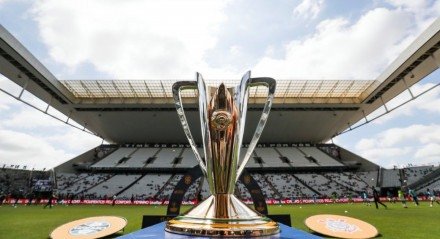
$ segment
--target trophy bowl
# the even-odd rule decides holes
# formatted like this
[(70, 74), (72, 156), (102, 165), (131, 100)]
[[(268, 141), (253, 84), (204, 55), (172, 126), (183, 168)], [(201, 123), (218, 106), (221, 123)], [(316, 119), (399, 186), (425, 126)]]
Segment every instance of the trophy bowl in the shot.
[[(172, 233), (199, 236), (222, 237), (238, 237), (265, 236), (279, 233), (279, 227), (277, 223), (252, 209), (237, 198), (234, 194), (235, 185), (251, 155), (258, 141), (269, 115), (274, 95), (276, 83), (273, 78), (251, 78), (248, 71), (243, 77), (239, 85), (233, 88), (227, 88), (223, 83), (216, 87), (207, 87), (200, 73), (196, 73), (196, 81), (184, 81), (176, 82), (173, 86), (173, 95), (177, 112), (184, 131), (201, 169), (208, 183), (211, 196), (185, 213), (167, 222), (165, 230)], [(250, 88), (256, 86), (268, 86), (268, 96), (260, 119), (245, 155), (240, 162), (240, 157)], [(203, 146), (204, 159), (199, 153), (188, 124), (182, 103), (181, 91), (186, 89), (197, 89)]]

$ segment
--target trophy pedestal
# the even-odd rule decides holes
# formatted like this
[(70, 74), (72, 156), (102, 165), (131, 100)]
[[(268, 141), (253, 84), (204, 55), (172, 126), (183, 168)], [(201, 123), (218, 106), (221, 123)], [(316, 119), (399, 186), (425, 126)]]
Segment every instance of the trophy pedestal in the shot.
[(271, 235), (279, 233), (279, 227), (277, 223), (268, 218), (263, 216), (251, 209), (232, 194), (219, 194), (212, 195), (190, 211), (167, 222), (164, 230), (173, 233), (197, 236), (224, 237), (241, 237), (264, 236)]

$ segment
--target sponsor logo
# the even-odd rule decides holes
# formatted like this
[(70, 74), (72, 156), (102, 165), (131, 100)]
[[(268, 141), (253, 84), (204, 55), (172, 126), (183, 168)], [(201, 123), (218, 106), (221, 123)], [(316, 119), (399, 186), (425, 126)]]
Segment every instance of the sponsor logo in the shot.
[(321, 223), (325, 223), (326, 228), (334, 232), (338, 232), (353, 233), (361, 230), (359, 228), (357, 225), (351, 224), (350, 224), (343, 219), (339, 219), (327, 218), (324, 220), (320, 220), (317, 222)]
[(251, 179), (249, 175), (245, 175), (243, 179), (244, 179), (244, 182), (243, 182), (245, 185), (250, 184), (251, 180)]
[(110, 224), (108, 222), (104, 221), (92, 221), (94, 222), (89, 222), (78, 225), (74, 227), (69, 230), (69, 234), (74, 235), (72, 236), (89, 235), (94, 234), (102, 231), (110, 227)]
[(186, 175), (184, 178), (184, 183), (188, 185), (190, 185), (192, 182), (192, 177), (190, 175)]

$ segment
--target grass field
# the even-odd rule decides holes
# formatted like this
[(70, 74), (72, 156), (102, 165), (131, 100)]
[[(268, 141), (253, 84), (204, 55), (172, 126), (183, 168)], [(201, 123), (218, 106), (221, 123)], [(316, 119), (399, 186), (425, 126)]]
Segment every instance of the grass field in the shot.
[[(387, 204), (389, 208), (388, 211), (381, 207), (378, 211), (372, 206), (369, 207), (362, 204), (340, 204), (318, 205), (297, 205), (293, 206), (285, 205), (281, 206), (275, 205), (269, 207), (269, 214), (290, 214), (292, 219), (293, 227), (304, 230), (308, 230), (303, 223), (306, 218), (313, 215), (326, 213), (333, 214), (346, 215), (364, 220), (376, 226), (381, 234), (382, 238), (415, 238), (431, 239), (440, 238), (440, 206), (436, 204), (431, 208), (427, 202), (422, 202), (418, 208), (410, 203), (408, 209), (403, 209), (399, 203), (393, 204)], [(114, 207), (105, 205), (71, 206), (56, 206), (51, 209), (42, 209), (42, 206), (18, 206), (16, 209), (9, 205), (3, 205), (0, 209), (0, 239), (15, 239), (48, 238), (49, 233), (55, 228), (60, 225), (70, 221), (90, 216), (109, 215), (121, 216), (127, 218), (128, 224), (124, 233), (128, 233), (140, 229), (141, 225), (142, 215), (165, 215), (166, 207), (160, 206), (156, 207), (152, 206), (116, 206)]]

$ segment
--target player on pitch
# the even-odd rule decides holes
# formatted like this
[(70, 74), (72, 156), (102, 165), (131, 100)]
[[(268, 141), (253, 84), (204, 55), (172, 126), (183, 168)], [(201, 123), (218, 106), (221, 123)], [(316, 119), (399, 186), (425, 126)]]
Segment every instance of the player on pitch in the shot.
[(380, 201), (379, 194), (375, 187), (373, 186), (371, 186), (373, 193), (373, 197), (376, 208), (377, 210), (378, 208), (378, 204), (380, 204), (386, 208), (387, 210), (387, 206), (381, 202)]
[(429, 188), (428, 188), (426, 192), (426, 195), (427, 197), (430, 201), (430, 207), (433, 207), (433, 203), (434, 201), (438, 204), (440, 204), (440, 203), (437, 199), (434, 192), (431, 192)]

